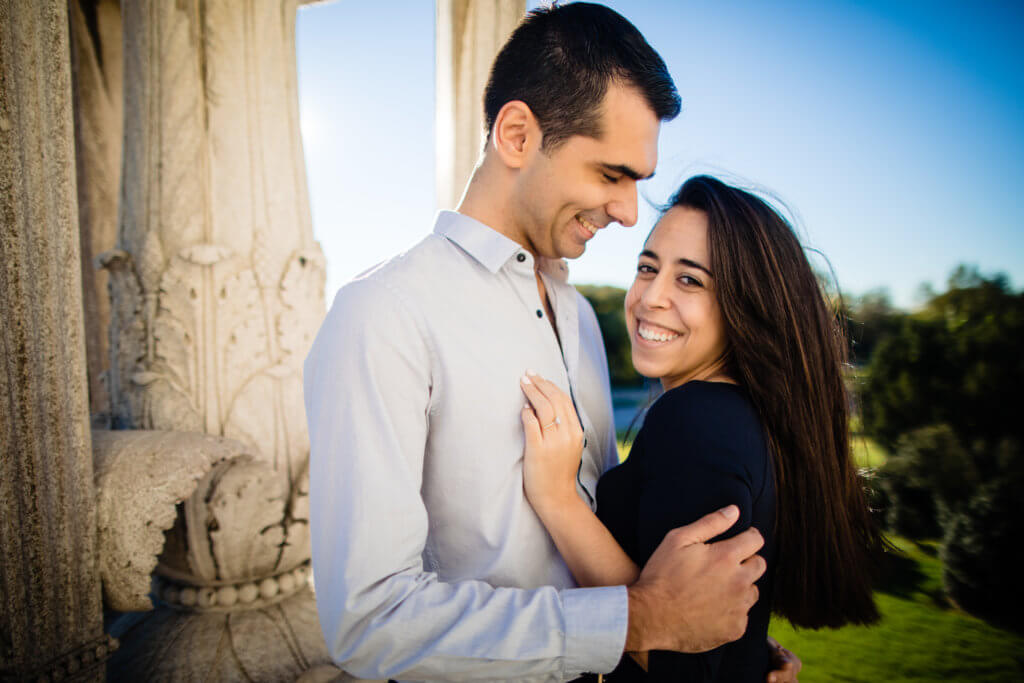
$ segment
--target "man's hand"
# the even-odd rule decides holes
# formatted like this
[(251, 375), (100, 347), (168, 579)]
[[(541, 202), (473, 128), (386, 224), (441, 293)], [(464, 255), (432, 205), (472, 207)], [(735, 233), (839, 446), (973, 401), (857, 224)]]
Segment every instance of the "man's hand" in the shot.
[(773, 669), (766, 678), (767, 683), (798, 683), (797, 675), (802, 668), (802, 662), (795, 654), (783, 647), (772, 637), (767, 638), (772, 655), (772, 663)]
[(732, 538), (710, 544), (704, 542), (729, 529), (738, 520), (739, 510), (734, 506), (728, 506), (693, 523), (670, 531), (648, 561), (636, 582), (629, 587), (629, 620), (626, 651), (667, 650), (693, 653), (706, 651), (741, 637), (746, 630), (747, 613), (759, 596), (754, 582), (766, 571), (766, 561), (755, 553), (763, 546), (763, 539), (757, 529), (751, 528)]

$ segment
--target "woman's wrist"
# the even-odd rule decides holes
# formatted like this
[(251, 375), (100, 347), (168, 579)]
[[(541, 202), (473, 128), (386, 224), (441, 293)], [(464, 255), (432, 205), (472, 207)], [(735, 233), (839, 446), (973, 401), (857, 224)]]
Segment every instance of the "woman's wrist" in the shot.
[(571, 518), (574, 513), (578, 512), (577, 507), (586, 507), (587, 513), (591, 512), (589, 507), (580, 499), (574, 487), (554, 492), (548, 492), (537, 501), (531, 501), (536, 512), (541, 519), (550, 530), (552, 526)]

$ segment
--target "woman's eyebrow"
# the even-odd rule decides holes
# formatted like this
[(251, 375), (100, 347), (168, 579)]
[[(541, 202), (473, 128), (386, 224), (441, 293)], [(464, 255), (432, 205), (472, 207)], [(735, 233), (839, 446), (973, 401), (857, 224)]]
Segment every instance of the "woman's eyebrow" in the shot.
[[(710, 270), (698, 262), (685, 258), (678, 259), (678, 263), (690, 267), (698, 269), (708, 274), (709, 276), (714, 277)], [(641, 257), (645, 256), (654, 260), (660, 260), (655, 252), (645, 248), (640, 254)]]

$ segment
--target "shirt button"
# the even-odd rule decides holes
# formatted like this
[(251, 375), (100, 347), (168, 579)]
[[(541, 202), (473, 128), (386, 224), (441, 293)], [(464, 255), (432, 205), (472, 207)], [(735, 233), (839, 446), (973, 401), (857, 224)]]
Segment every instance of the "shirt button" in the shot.
[(516, 258), (518, 262), (523, 262), (526, 260), (526, 256), (524, 254), (520, 253), (518, 254), (517, 254)]
[(536, 312), (536, 314), (538, 318), (542, 318), (543, 317), (543, 313), (542, 310), (538, 309)]

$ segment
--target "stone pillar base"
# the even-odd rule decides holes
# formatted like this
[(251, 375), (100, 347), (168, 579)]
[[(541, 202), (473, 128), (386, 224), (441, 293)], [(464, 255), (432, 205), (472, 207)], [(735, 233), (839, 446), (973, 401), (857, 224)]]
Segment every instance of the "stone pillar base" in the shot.
[(121, 646), (108, 663), (108, 681), (264, 681), (269, 682), (294, 681), (311, 668), (331, 664), (320, 628), (313, 593), (308, 587), (270, 606), (228, 611), (185, 612), (160, 603), (152, 612), (125, 614), (112, 625), (111, 632), (120, 640)]

